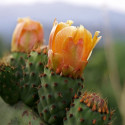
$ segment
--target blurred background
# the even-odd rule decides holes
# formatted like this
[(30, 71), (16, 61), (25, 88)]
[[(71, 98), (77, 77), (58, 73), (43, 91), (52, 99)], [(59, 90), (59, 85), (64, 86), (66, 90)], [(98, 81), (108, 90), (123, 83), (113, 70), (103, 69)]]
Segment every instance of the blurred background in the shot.
[(74, 25), (79, 26), (80, 24), (92, 32), (93, 36), (95, 31), (100, 31), (102, 38), (100, 42), (94, 50), (94, 51), (85, 70), (84, 74), (85, 82), (86, 89), (96, 92), (100, 93), (108, 102), (111, 108), (115, 110), (115, 119), (113, 125), (125, 125), (125, 57), (125, 0), (86, 0), (88, 1), (82, 0), (5, 0), (0, 2), (0, 57), (4, 56), (4, 55), (10, 51), (11, 41), (12, 34), (17, 22), (18, 17), (29, 17), (42, 23), (44, 28), (45, 44), (49, 43), (48, 42), (49, 36), (53, 23), (54, 19), (56, 18), (58, 22), (63, 21), (72, 20), (74, 21)]

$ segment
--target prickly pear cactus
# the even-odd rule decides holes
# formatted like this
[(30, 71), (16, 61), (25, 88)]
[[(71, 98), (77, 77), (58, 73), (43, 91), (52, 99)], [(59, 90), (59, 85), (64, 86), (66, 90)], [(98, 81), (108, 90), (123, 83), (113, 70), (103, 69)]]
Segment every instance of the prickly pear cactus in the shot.
[(111, 125), (112, 123), (112, 116), (114, 112), (109, 109), (108, 108), (106, 101), (100, 97), (100, 96), (95, 93), (89, 93), (85, 92), (85, 93), (79, 96), (77, 95), (75, 95), (73, 101), (70, 106), (70, 109), (66, 108), (67, 113), (66, 117), (64, 119), (64, 125)]
[[(99, 125), (108, 125), (112, 123), (112, 116), (114, 112), (109, 109), (108, 108), (106, 101), (96, 94), (94, 93), (85, 93), (81, 95), (76, 95), (76, 92), (80, 94), (83, 87), (83, 72), (88, 62), (90, 56), (94, 47), (98, 43), (102, 36), (99, 37), (99, 31), (96, 31), (93, 39), (91, 33), (81, 25), (79, 27), (71, 26), (73, 22), (69, 20), (65, 23), (62, 22), (58, 23), (55, 19), (53, 26), (49, 39), (49, 47), (44, 47), (43, 44), (44, 39), (43, 36), (43, 27), (39, 22), (31, 20), (30, 18), (20, 18), (16, 27), (13, 34), (12, 41), (11, 54), (7, 57), (2, 60), (6, 63), (0, 63), (0, 95), (6, 103), (13, 104), (17, 103), (21, 99), (26, 105), (30, 106), (30, 109), (20, 102), (12, 107), (11, 107), (0, 100), (0, 119), (0, 125), (47, 125), (39, 119), (40, 118), (50, 125), (90, 125), (94, 124)], [(35, 114), (32, 110), (33, 108), (38, 114), (39, 112), (40, 117)]]
[(20, 102), (13, 106), (11, 106), (7, 105), (0, 97), (0, 107), (3, 107), (1, 108), (0, 109), (0, 125), (46, 125), (39, 117), (39, 116), (26, 106), (22, 103)]
[(12, 105), (18, 102), (19, 98), (19, 84), (17, 79), (16, 78), (17, 73), (14, 67), (13, 67), (9, 65), (4, 64), (0, 64), (0, 95), (6, 103), (8, 103)]
[(83, 80), (82, 78), (78, 78), (76, 79), (60, 75), (55, 73), (51, 70), (46, 67), (43, 74), (41, 74), (41, 85), (39, 87), (38, 91), (40, 100), (38, 104), (38, 110), (41, 117), (43, 119), (50, 124), (58, 125), (61, 124), (62, 119), (65, 115), (65, 109), (70, 103), (72, 99), (72, 98), (79, 88), (80, 89), (83, 85)]
[(37, 88), (39, 84), (40, 86), (40, 78), (39, 76), (42, 72), (43, 74), (44, 66), (47, 62), (47, 47), (45, 47), (43, 48), (38, 51), (32, 51), (28, 56), (28, 58), (26, 63), (26, 67), (24, 69), (23, 75), (23, 79), (21, 81), (21, 98), (24, 103), (30, 106), (34, 106), (35, 105), (37, 100), (38, 100), (38, 95)]

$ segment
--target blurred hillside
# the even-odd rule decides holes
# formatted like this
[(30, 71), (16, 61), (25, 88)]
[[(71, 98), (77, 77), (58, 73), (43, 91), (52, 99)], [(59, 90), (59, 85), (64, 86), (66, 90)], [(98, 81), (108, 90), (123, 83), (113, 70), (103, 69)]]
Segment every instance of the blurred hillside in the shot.
[[(60, 22), (61, 21), (65, 21), (70, 19), (74, 21), (74, 25), (78, 26), (81, 24), (83, 25), (93, 33), (98, 30), (101, 31), (101, 35), (104, 36), (104, 30), (103, 32), (104, 27), (104, 23), (106, 19), (104, 16), (104, 7), (96, 8), (88, 6), (77, 6), (64, 3), (53, 3), (47, 4), (35, 3), (37, 4), (29, 5), (8, 5), (0, 6), (0, 34), (5, 42), (11, 42), (11, 38), (12, 34), (17, 22), (17, 18), (20, 17), (26, 17), (28, 16), (36, 20), (40, 21), (43, 25), (45, 33), (45, 39), (47, 44), (48, 40), (48, 37), (51, 30), (52, 25), (55, 18)], [(110, 10), (108, 10), (109, 23), (112, 33), (113, 37), (114, 37), (121, 40), (125, 39), (125, 22), (125, 15), (124, 13), (120, 13)], [(100, 44), (102, 43), (101, 41)]]

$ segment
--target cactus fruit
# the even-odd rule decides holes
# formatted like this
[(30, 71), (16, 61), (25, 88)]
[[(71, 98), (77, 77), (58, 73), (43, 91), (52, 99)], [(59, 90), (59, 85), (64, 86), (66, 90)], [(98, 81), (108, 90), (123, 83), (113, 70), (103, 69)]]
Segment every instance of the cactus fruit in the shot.
[(19, 84), (17, 79), (14, 78), (17, 76), (15, 68), (14, 68), (11, 66), (3, 64), (0, 64), (0, 95), (6, 103), (10, 104), (11, 105), (12, 105), (18, 102), (19, 98)]
[(0, 97), (0, 107), (3, 107), (1, 108), (0, 109), (0, 125), (46, 125), (39, 117), (36, 113), (35, 113), (29, 108), (22, 103), (20, 102), (14, 105), (15, 106), (11, 106), (7, 105)]
[(111, 118), (112, 120), (112, 116), (114, 112), (112, 109), (112, 111), (108, 109), (107, 102), (98, 95), (96, 93), (92, 93), (84, 92), (84, 94), (80, 95), (81, 96), (75, 95), (73, 101), (70, 106), (70, 109), (67, 108), (66, 110), (67, 112), (66, 117), (64, 119), (64, 125), (110, 125), (112, 123)]
[(42, 72), (43, 74), (44, 66), (47, 62), (47, 47), (43, 47), (43, 48), (36, 51), (35, 50), (31, 52), (28, 56), (26, 64), (26, 67), (24, 68), (23, 77), (21, 81), (21, 98), (24, 103), (30, 106), (34, 106), (36, 102), (38, 99), (38, 93), (37, 88), (39, 84), (40, 86), (40, 78), (39, 76)]
[(82, 78), (75, 79), (71, 77), (62, 76), (61, 74), (57, 74), (52, 71), (46, 67), (43, 74), (41, 74), (41, 84), (38, 91), (40, 100), (38, 104), (38, 111), (42, 119), (50, 124), (58, 125), (64, 116), (65, 114), (65, 109), (68, 105), (69, 107), (70, 102), (72, 99), (72, 98), (79, 88), (81, 88), (83, 83), (82, 84), (83, 80)]

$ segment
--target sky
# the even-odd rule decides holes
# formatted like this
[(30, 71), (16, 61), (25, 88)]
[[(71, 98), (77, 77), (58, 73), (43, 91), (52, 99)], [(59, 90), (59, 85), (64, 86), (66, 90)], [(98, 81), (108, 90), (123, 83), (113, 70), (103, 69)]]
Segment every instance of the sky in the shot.
[(0, 5), (4, 5), (19, 4), (33, 4), (37, 2), (42, 3), (47, 3), (58, 2), (62, 2), (78, 5), (88, 5), (96, 7), (106, 6), (107, 8), (123, 12), (125, 13), (125, 0), (0, 0)]

